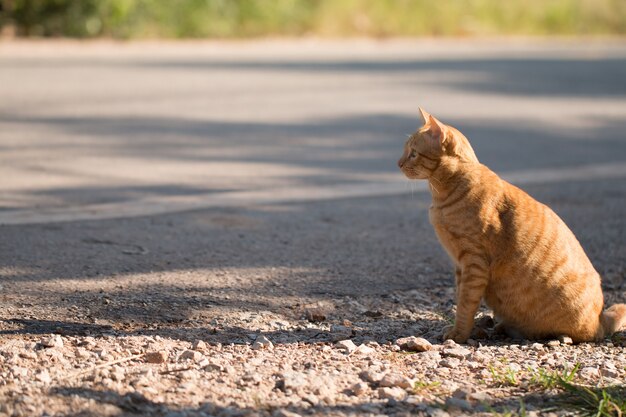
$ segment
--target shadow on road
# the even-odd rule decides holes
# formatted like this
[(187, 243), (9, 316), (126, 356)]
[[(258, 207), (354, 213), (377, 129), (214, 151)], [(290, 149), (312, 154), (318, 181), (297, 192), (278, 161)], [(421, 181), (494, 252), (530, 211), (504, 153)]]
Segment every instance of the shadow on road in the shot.
[[(250, 60), (207, 59), (146, 59), (134, 61), (109, 62), (70, 58), (46, 61), (46, 67), (58, 69), (79, 67), (84, 69), (114, 67), (127, 67), (158, 71), (169, 70), (189, 70), (209, 73), (218, 71), (243, 72), (311, 73), (392, 74), (408, 73), (416, 75), (434, 73), (439, 75), (441, 81), (435, 81), (437, 85), (458, 90), (507, 95), (563, 97), (626, 97), (626, 84), (620, 81), (626, 77), (626, 58), (593, 56), (588, 58), (540, 58), (519, 57), (495, 59), (491, 58), (445, 59), (428, 58), (420, 59), (376, 60), (371, 59), (309, 60), (304, 59)], [(2, 63), (9, 68), (30, 68), (33, 64), (29, 59), (17, 61), (6, 61)], [(459, 80), (450, 80), (446, 75), (459, 75)], [(603, 76), (590, 76), (599, 73)]]
[[(40, 322), (21, 323), (33, 330), (57, 321), (67, 323), (103, 321), (119, 330), (184, 327), (233, 329), (244, 328), (228, 322), (229, 314), (268, 311), (278, 318), (300, 319), (306, 304), (329, 302), (336, 322), (361, 320), (363, 312), (380, 308), (386, 326), (399, 322), (398, 333), (406, 332), (417, 315), (411, 305), (448, 315), (452, 303), (451, 268), (427, 220), (428, 194), (412, 192), (407, 182), (407, 196), (350, 199), (304, 204), (261, 205), (247, 208), (226, 207), (164, 215), (119, 219), (0, 227), (0, 283), (11, 306), (6, 317), (26, 319), (30, 310)], [(297, 187), (366, 182), (380, 175), (394, 175), (403, 180), (395, 165), (406, 136), (418, 126), (417, 117), (370, 112), (326, 118), (232, 121), (138, 114), (123, 116), (24, 112), (0, 117), (2, 125), (53, 132), (59, 140), (41, 143), (39, 151), (59, 155), (70, 152), (110, 162), (126, 161), (119, 178), (147, 173), (151, 184), (109, 185), (93, 169), (87, 185), (79, 181), (63, 186), (25, 187), (15, 205), (0, 210), (27, 208), (40, 199), (59, 208), (148, 198), (161, 198), (260, 188), (263, 178)], [(441, 90), (466, 91), (531, 97), (620, 98), (626, 95), (626, 62), (625, 58), (587, 58), (436, 59), (388, 61), (346, 59), (321, 61), (183, 60), (80, 61), (72, 58), (46, 61), (47, 68), (129, 67), (143, 71), (234, 72), (244, 77), (248, 71), (385, 75), (404, 75), (395, 81), (414, 89), (432, 82)], [(457, 127), (469, 137), (481, 161), (498, 172), (626, 161), (625, 121), (608, 116), (579, 127), (562, 128), (521, 120), (452, 118), (444, 121)], [(624, 185), (617, 179), (529, 187), (532, 194), (555, 208), (578, 235), (604, 276), (609, 299), (618, 297), (624, 273)], [(47, 166), (43, 177), (71, 173), (68, 166)], [(26, 59), (3, 62), (9, 69), (32, 64)], [(380, 338), (385, 326), (369, 326), (370, 337)], [(26, 159), (20, 168), (36, 172), (42, 168)], [(297, 88), (290, 84), (281, 98), (297, 97)], [(429, 300), (400, 297), (413, 290)], [(7, 152), (17, 146), (11, 141), (0, 144)], [(384, 298), (399, 295), (396, 303)], [(589, 76), (601, 68), (602, 76)]]
[[(253, 190), (264, 186), (263, 179), (293, 186), (330, 185), (338, 183), (360, 183), (374, 180), (379, 176), (397, 176), (399, 182), (404, 180), (395, 165), (407, 135), (415, 130), (418, 124), (417, 118), (398, 115), (371, 114), (367, 116), (354, 116), (295, 123), (234, 122), (143, 117), (121, 118), (11, 117), (0, 122), (42, 126), (61, 133), (68, 138), (75, 137), (83, 139), (84, 154), (99, 158), (105, 170), (103, 176), (116, 167), (134, 173), (140, 166), (148, 172), (162, 172), (161, 176), (149, 177), (153, 184), (108, 186), (94, 177), (94, 184), (37, 188), (32, 186), (22, 192), (25, 209), (32, 199), (52, 202), (57, 207), (120, 202), (149, 197), (190, 196), (243, 189)], [(595, 119), (589, 128), (557, 128), (540, 124), (516, 121), (478, 121), (462, 119), (445, 121), (458, 128), (469, 138), (480, 160), (496, 172), (572, 166), (626, 161), (623, 134), (626, 124), (622, 119)], [(67, 166), (46, 168), (48, 175), (67, 174)], [(47, 149), (52, 154), (62, 151), (64, 146), (51, 142)], [(34, 166), (30, 169), (35, 173), (42, 168)], [(47, 145), (41, 145), (40, 150), (44, 151)]]
[[(421, 334), (436, 340), (453, 311), (452, 269), (427, 220), (428, 195), (419, 193), (395, 197), (339, 200), (306, 204), (290, 204), (242, 209), (216, 209), (129, 219), (2, 227), (4, 243), (1, 249), (3, 297), (11, 307), (5, 310), (4, 334), (59, 332), (101, 334), (110, 328), (122, 334), (150, 334), (187, 340), (206, 339), (229, 343), (249, 343), (251, 334), (269, 334), (278, 344), (309, 340), (326, 341), (336, 336), (331, 331), (290, 327), (289, 323), (302, 321), (309, 306), (320, 306), (327, 311), (327, 325), (341, 325), (347, 320), (356, 340), (374, 340), (382, 342), (410, 334)], [(569, 223), (603, 276), (607, 305), (619, 300), (624, 289), (624, 217), (620, 215), (622, 196), (614, 193), (611, 199), (598, 197), (623, 188), (620, 180), (597, 182), (577, 182), (531, 187), (530, 193), (549, 203)], [(607, 248), (605, 242), (616, 242)]]
[[(626, 96), (626, 84), (616, 81), (626, 77), (626, 58), (559, 59), (541, 58), (519, 58), (506, 59), (445, 59), (401, 60), (393, 62), (370, 60), (348, 61), (292, 61), (286, 60), (277, 62), (247, 61), (219, 62), (211, 61), (147, 62), (138, 65), (146, 69), (181, 68), (208, 72), (216, 70), (241, 71), (318, 72), (335, 73), (347, 72), (354, 73), (438, 73), (441, 77), (440, 85), (461, 90), (508, 95), (566, 97), (615, 97)], [(444, 76), (448, 74), (457, 74), (462, 76), (461, 81), (449, 80)], [(601, 68), (603, 77), (589, 77), (597, 72)]]

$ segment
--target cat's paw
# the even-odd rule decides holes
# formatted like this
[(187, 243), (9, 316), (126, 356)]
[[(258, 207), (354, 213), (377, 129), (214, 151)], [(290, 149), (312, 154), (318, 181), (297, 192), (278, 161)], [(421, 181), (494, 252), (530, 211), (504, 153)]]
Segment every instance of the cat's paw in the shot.
[(494, 334), (502, 336), (507, 335), (507, 326), (502, 322), (498, 323), (494, 326)]
[(509, 325), (503, 322), (497, 324), (494, 328), (494, 333), (495, 335), (507, 337), (515, 339), (525, 339), (524, 335), (520, 331)]
[(466, 332), (462, 332), (454, 326), (450, 326), (449, 328), (445, 329), (443, 339), (444, 341), (449, 339), (452, 340), (457, 343), (465, 343), (469, 337), (469, 334), (466, 334)]

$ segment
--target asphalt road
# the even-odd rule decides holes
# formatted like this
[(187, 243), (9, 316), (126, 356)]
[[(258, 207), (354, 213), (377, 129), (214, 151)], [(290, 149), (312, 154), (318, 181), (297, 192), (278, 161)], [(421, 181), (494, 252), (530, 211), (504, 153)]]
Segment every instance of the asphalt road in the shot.
[[(626, 43), (494, 43), (450, 42), (401, 42), (201, 44), (8, 44), (0, 46), (0, 224), (131, 215), (224, 205), (244, 205), (265, 198), (288, 197), (297, 191), (309, 198), (340, 197), (353, 185), (367, 185), (361, 194), (400, 193), (411, 190), (394, 166), (404, 140), (418, 126), (418, 105), (467, 134), (483, 162), (500, 173), (563, 169), (569, 172), (588, 165), (610, 171), (599, 177), (626, 177)], [(231, 191), (255, 191), (251, 195)]]
[[(480, 160), (554, 208), (574, 230), (605, 279), (608, 299), (623, 301), (626, 270), (626, 42), (484, 42), (458, 41), (318, 42), (292, 42), (148, 44), (74, 43), (0, 43), (0, 279), (9, 308), (4, 318), (26, 314), (53, 317), (65, 303), (64, 297), (80, 289), (84, 294), (107, 290), (125, 298), (151, 287), (153, 296), (184, 316), (189, 314), (189, 288), (176, 287), (183, 281), (235, 308), (254, 308), (264, 296), (264, 309), (299, 296), (333, 296), (451, 285), (449, 264), (427, 221), (429, 198), (423, 184), (407, 182), (395, 167), (406, 136), (418, 127), (418, 105), (467, 134)], [(149, 308), (110, 311), (101, 306), (95, 316), (114, 320), (138, 316), (155, 318)], [(115, 278), (128, 277), (128, 287), (117, 291)]]

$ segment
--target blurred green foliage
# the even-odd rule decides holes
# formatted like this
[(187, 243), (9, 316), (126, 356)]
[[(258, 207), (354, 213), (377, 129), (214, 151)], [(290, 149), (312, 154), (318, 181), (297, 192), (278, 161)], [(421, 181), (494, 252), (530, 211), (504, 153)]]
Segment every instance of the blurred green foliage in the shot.
[(626, 0), (168, 0), (0, 0), (0, 25), (12, 25), (20, 36), (112, 37), (117, 38), (212, 38), (274, 36), (431, 36), (516, 35), (626, 35)]

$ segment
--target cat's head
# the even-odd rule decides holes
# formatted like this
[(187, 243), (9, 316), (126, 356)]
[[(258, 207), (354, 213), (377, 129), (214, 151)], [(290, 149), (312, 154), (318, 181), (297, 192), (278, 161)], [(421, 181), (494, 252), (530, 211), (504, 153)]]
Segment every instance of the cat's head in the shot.
[(478, 162), (473, 150), (467, 139), (458, 130), (442, 123), (434, 117), (420, 108), (420, 112), (424, 125), (408, 138), (404, 147), (404, 151), (397, 164), (401, 170), (409, 179), (428, 179), (444, 159), (468, 162)]

